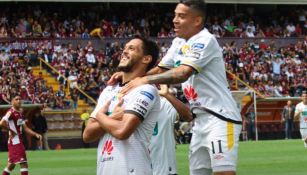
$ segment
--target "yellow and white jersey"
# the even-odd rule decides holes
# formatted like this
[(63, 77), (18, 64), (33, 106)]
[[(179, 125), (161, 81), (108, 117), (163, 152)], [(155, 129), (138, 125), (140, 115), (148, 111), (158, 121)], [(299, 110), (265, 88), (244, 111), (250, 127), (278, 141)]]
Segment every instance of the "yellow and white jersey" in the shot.
[(187, 65), (191, 67), (195, 70), (194, 74), (190, 76), (188, 80), (182, 84), (183, 91), (190, 104), (191, 108), (195, 114), (205, 113), (204, 108), (219, 116), (227, 121), (232, 121), (235, 123), (241, 123), (242, 120), (238, 109), (236, 103), (231, 94), (226, 77), (225, 66), (221, 49), (215, 37), (206, 30), (208, 29), (203, 29), (203, 30), (186, 41), (186, 40), (179, 38), (174, 39), (170, 48), (159, 64), (159, 67), (168, 68), (173, 68), (182, 65)]
[[(151, 163), (149, 153), (149, 145), (153, 129), (156, 123), (160, 107), (160, 100), (157, 88), (151, 85), (142, 85), (132, 90), (126, 95), (124, 97), (124, 102), (122, 106), (125, 112), (134, 114), (140, 118), (142, 122), (128, 139), (124, 140), (120, 140), (107, 133), (100, 139), (98, 147), (97, 158), (97, 175), (110, 175), (114, 174), (129, 175), (148, 175), (152, 174)], [(91, 117), (95, 117), (100, 108), (108, 100), (112, 100), (108, 110), (108, 114), (111, 114), (114, 108), (118, 102), (119, 92), (123, 86), (118, 85), (113, 87), (109, 86), (102, 92), (99, 98), (97, 106), (91, 115)]]

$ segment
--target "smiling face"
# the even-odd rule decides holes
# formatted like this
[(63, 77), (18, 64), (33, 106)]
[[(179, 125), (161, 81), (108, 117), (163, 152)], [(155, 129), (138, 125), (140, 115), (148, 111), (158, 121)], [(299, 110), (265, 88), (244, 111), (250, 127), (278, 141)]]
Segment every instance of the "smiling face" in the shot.
[(139, 39), (133, 39), (126, 44), (122, 54), (121, 57), (120, 64), (119, 62), (118, 68), (120, 71), (127, 72), (131, 72), (136, 66), (137, 65), (141, 63), (141, 59), (142, 59), (144, 55), (143, 52), (143, 44), (141, 40)]
[(197, 11), (192, 10), (190, 7), (185, 5), (181, 3), (179, 3), (176, 8), (175, 11), (175, 15), (173, 19), (174, 27), (174, 31), (177, 37), (188, 39), (199, 32), (202, 28), (203, 23), (203, 19), (197, 12)]

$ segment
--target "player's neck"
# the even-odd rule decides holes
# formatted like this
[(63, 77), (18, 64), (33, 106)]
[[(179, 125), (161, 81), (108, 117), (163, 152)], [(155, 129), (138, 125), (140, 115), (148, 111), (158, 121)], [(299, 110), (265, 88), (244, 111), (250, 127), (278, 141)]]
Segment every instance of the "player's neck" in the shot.
[(124, 72), (122, 80), (122, 84), (126, 84), (125, 83), (130, 81), (138, 77), (142, 77), (146, 75), (146, 72), (142, 69), (136, 69), (131, 72)]
[(13, 107), (15, 106), (11, 107), (16, 111), (21, 112), (20, 109), (20, 107)]
[(184, 39), (187, 41), (194, 36), (201, 32), (202, 30), (200, 27), (199, 29), (195, 29), (194, 31), (189, 34), (191, 35), (186, 36)]

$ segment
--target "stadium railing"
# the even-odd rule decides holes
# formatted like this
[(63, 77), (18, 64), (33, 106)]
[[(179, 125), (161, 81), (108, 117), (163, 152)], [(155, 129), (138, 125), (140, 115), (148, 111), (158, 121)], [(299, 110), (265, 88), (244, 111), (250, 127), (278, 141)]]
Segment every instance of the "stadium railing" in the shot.
[[(68, 90), (70, 90), (70, 80), (68, 80), (65, 76), (61, 74), (58, 70), (45, 61), (44, 59), (40, 58), (39, 57), (40, 65), (40, 70), (44, 69), (43, 68), (42, 64), (43, 65), (44, 64), (50, 68), (53, 72), (59, 75), (62, 75), (62, 76), (66, 81), (67, 83), (68, 81)], [(75, 86), (76, 89), (86, 97), (90, 100), (96, 105), (97, 104), (96, 100), (95, 100), (91, 97), (85, 92), (77, 86)]]

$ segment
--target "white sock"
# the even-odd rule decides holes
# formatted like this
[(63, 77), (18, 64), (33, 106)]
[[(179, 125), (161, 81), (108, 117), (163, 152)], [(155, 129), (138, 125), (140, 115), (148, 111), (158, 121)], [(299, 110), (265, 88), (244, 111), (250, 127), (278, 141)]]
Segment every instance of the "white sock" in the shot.
[(4, 170), (5, 172), (10, 173), (12, 172), (6, 167)]

